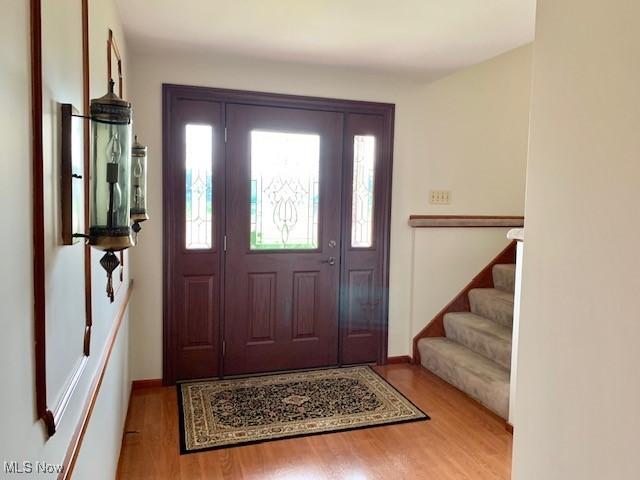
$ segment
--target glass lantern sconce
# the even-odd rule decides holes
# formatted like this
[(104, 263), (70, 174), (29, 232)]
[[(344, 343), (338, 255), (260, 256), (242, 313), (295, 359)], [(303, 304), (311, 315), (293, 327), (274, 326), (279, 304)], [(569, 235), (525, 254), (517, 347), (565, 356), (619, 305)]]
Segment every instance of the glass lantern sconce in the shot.
[(137, 243), (137, 235), (141, 229), (140, 223), (148, 220), (147, 203), (147, 147), (139, 143), (136, 135), (131, 152), (132, 159), (131, 182), (131, 204), (130, 215), (133, 231)]
[[(99, 263), (107, 273), (106, 293), (113, 303), (114, 297), (112, 274), (121, 263), (115, 253), (136, 245), (134, 237), (141, 229), (140, 224), (148, 219), (147, 208), (147, 147), (136, 142), (132, 145), (131, 137), (132, 125), (132, 105), (114, 93), (114, 82), (110, 80), (108, 94), (90, 101), (90, 117), (83, 117), (70, 105), (62, 105), (62, 117), (63, 217), (63, 243), (71, 245), (76, 238), (85, 238), (91, 246), (105, 252)], [(91, 123), (90, 189), (89, 194), (89, 234), (80, 233), (80, 217), (82, 192), (81, 188), (83, 173), (77, 163), (80, 156), (81, 144), (76, 140), (80, 137), (78, 125), (73, 121), (73, 117), (89, 119)]]
[(111, 276), (120, 263), (114, 252), (122, 251), (134, 245), (130, 223), (131, 195), (131, 146), (132, 111), (131, 104), (114, 93), (114, 82), (110, 80), (108, 93), (102, 97), (90, 101), (91, 135), (90, 225), (88, 243), (95, 248), (106, 252), (99, 262), (107, 273), (107, 283), (106, 292), (112, 303), (115, 297)]

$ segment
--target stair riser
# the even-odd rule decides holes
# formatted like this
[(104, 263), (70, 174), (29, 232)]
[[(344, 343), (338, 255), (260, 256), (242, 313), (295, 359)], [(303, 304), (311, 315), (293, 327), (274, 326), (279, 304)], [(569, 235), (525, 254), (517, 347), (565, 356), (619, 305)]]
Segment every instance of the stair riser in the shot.
[(427, 346), (424, 346), (420, 349), (421, 353), (421, 362), (423, 367), (432, 372), (447, 382), (453, 385), (503, 418), (508, 418), (509, 406), (509, 383), (500, 385), (486, 382), (483, 378), (473, 375), (458, 366)]
[(470, 309), (472, 313), (488, 318), (500, 324), (511, 328), (513, 324), (513, 301), (506, 301), (501, 299), (491, 298), (478, 294), (472, 290), (469, 294)]
[(487, 335), (483, 335), (472, 329), (456, 323), (445, 316), (444, 323), (446, 337), (495, 362), (507, 369), (510, 370), (511, 360), (511, 345)]
[(496, 288), (510, 293), (514, 293), (515, 287), (515, 266), (511, 265), (497, 265), (493, 267), (492, 273), (493, 275), (494, 287)]

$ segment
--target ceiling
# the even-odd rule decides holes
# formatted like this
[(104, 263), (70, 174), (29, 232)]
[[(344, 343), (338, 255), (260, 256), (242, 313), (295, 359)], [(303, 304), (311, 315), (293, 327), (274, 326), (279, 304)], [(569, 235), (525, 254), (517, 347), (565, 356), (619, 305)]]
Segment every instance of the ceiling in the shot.
[(281, 61), (346, 66), (436, 77), (485, 60), (532, 41), (534, 36), (535, 0), (116, 0), (130, 48), (141, 51), (170, 48)]

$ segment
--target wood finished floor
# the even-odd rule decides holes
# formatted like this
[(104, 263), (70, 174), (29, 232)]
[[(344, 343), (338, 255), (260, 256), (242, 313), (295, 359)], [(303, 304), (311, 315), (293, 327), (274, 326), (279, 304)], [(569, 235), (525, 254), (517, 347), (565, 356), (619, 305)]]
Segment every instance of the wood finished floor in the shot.
[(376, 368), (388, 381), (432, 417), (432, 421), (385, 426), (353, 431), (273, 441), (259, 444), (185, 455), (179, 455), (177, 402), (175, 388), (163, 387), (140, 389), (132, 392), (118, 472), (118, 479), (253, 479), (304, 480), (344, 479), (354, 480), (377, 479), (407, 480), (411, 479), (458, 480), (510, 479), (512, 436), (504, 430), (504, 422), (434, 375), (416, 366), (401, 364)]

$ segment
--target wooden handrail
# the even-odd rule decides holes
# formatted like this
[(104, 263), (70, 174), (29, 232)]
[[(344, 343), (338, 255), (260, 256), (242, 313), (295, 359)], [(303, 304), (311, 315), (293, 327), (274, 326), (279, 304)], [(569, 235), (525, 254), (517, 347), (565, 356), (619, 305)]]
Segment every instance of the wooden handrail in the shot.
[(524, 227), (524, 216), (494, 216), (472, 215), (410, 215), (408, 225), (414, 228), (442, 228), (479, 227)]

